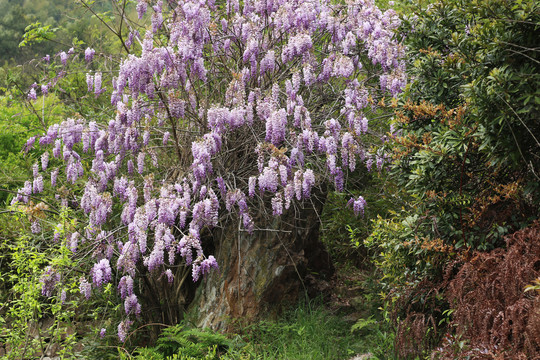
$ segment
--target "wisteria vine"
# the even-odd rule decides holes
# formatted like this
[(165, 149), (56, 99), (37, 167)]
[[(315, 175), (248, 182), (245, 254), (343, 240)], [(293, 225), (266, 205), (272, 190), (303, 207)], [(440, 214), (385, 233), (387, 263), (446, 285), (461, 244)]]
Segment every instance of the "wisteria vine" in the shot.
[[(270, 204), (273, 215), (280, 215), (296, 201), (308, 200), (317, 184), (328, 181), (343, 192), (346, 174), (355, 170), (359, 164), (383, 166), (384, 156), (368, 151), (365, 140), (370, 131), (368, 120), (381, 96), (395, 96), (405, 85), (403, 47), (393, 36), (400, 23), (394, 10), (380, 11), (371, 0), (325, 1), (258, 0), (228, 1), (220, 7), (211, 0), (138, 0), (137, 11), (140, 20), (149, 14), (151, 22), (145, 29), (132, 26), (125, 43), (133, 52), (124, 58), (111, 85), (103, 85), (100, 71), (87, 74), (88, 91), (100, 96), (109, 86), (112, 90), (111, 103), (116, 109), (116, 117), (105, 124), (88, 119), (74, 118), (51, 126), (44, 135), (28, 139), (26, 151), (38, 144), (46, 151), (33, 169), (34, 180), (26, 182), (12, 203), (28, 203), (30, 197), (44, 192), (44, 182), (57, 189), (56, 196), (63, 207), (75, 202), (85, 214), (84, 228), (64, 234), (71, 250), (75, 253), (82, 241), (103, 244), (93, 253), (95, 263), (89, 276), (81, 279), (80, 290), (86, 297), (112, 280), (113, 270), (119, 273), (118, 289), (127, 317), (118, 327), (119, 338), (124, 342), (129, 325), (142, 309), (133, 286), (140, 263), (151, 273), (164, 274), (171, 283), (174, 274), (166, 266), (176, 264), (180, 258), (191, 267), (194, 282), (219, 265), (214, 257), (203, 253), (200, 235), (204, 229), (218, 226), (226, 214), (236, 214), (244, 230), (251, 232), (257, 229), (252, 217), (261, 204)], [(59, 277), (48, 267), (42, 281), (43, 294), (50, 296)], [(83, 184), (80, 197), (70, 197), (57, 185), (61, 176), (65, 177), (64, 185)], [(365, 200), (361, 197), (349, 201), (356, 214), (364, 212)], [(89, 48), (84, 52), (85, 62), (92, 63), (95, 51)], [(62, 160), (62, 167), (48, 168), (51, 158)], [(40, 218), (32, 219), (32, 231), (40, 232)], [(69, 61), (72, 51), (58, 55), (64, 65)], [(175, 159), (174, 163), (164, 164), (159, 160), (164, 154)], [(122, 210), (117, 223), (112, 218), (115, 205)], [(155, 170), (166, 165), (178, 171), (163, 173)], [(28, 96), (34, 100), (37, 95), (34, 86)]]

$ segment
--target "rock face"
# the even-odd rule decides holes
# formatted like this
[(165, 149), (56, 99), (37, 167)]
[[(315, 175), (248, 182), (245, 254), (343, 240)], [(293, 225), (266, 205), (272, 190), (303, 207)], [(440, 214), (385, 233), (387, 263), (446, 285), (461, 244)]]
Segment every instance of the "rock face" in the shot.
[(279, 313), (282, 307), (296, 302), (313, 288), (311, 272), (317, 272), (317, 277), (330, 275), (334, 272), (329, 256), (319, 239), (319, 218), (322, 208), (322, 203), (318, 202), (302, 208), (291, 209), (281, 217), (264, 220), (258, 219), (254, 221), (262, 230), (257, 230), (250, 234), (238, 229), (238, 223), (232, 223), (218, 234), (214, 234), (213, 242), (215, 246), (214, 255), (218, 261), (221, 270), (212, 272), (201, 283), (189, 308), (187, 318), (198, 326), (216, 329), (226, 329), (231, 320), (240, 318), (244, 321), (251, 321), (263, 314), (266, 316)]

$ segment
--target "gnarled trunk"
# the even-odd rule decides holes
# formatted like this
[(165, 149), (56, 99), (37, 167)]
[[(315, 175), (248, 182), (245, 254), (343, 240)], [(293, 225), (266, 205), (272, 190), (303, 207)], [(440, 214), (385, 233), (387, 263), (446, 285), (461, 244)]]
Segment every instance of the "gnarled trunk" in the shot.
[(209, 274), (207, 278), (202, 280), (188, 311), (187, 318), (198, 326), (219, 329), (227, 328), (230, 320), (237, 318), (248, 321), (254, 320), (264, 314), (266, 316), (279, 313), (282, 307), (296, 302), (314, 286), (309, 273), (315, 272), (321, 276), (329, 276), (334, 271), (328, 254), (319, 239), (320, 214), (323, 206), (321, 201), (311, 203), (306, 203), (304, 208), (291, 209), (281, 216), (270, 219), (262, 217), (254, 220), (261, 230), (257, 230), (250, 234), (238, 228), (238, 224), (233, 222), (214, 236), (214, 255), (218, 261), (220, 269)]

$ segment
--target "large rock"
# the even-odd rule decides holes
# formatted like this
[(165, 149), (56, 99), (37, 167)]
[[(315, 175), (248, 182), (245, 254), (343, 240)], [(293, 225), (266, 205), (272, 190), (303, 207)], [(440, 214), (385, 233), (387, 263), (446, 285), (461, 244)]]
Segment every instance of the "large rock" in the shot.
[(268, 219), (261, 216), (254, 221), (260, 229), (251, 234), (238, 229), (238, 223), (234, 221), (220, 232), (213, 234), (214, 255), (218, 261), (220, 269), (209, 274), (201, 283), (189, 308), (187, 318), (198, 326), (219, 329), (227, 328), (231, 320), (236, 319), (251, 321), (262, 315), (266, 316), (278, 314), (284, 306), (293, 304), (313, 290), (312, 273), (317, 273), (316, 278), (332, 275), (333, 269), (329, 256), (319, 239), (319, 218), (322, 208), (322, 202), (306, 203), (306, 208), (291, 209), (281, 217)]

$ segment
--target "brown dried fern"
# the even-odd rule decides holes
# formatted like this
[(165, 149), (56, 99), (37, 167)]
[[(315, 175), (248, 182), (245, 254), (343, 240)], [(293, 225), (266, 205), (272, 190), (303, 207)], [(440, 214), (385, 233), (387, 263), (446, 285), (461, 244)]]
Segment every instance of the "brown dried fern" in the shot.
[[(536, 222), (531, 226), (506, 237), (507, 249), (497, 249), (488, 253), (476, 253), (473, 258), (464, 264), (458, 273), (448, 286), (446, 296), (454, 311), (452, 324), (456, 334), (449, 334), (442, 346), (434, 354), (434, 358), (459, 358), (464, 356), (476, 359), (540, 359), (540, 297), (535, 292), (524, 292), (525, 287), (540, 275), (540, 222)], [(455, 342), (448, 340), (453, 338), (465, 339), (469, 347), (461, 349), (456, 353)]]

